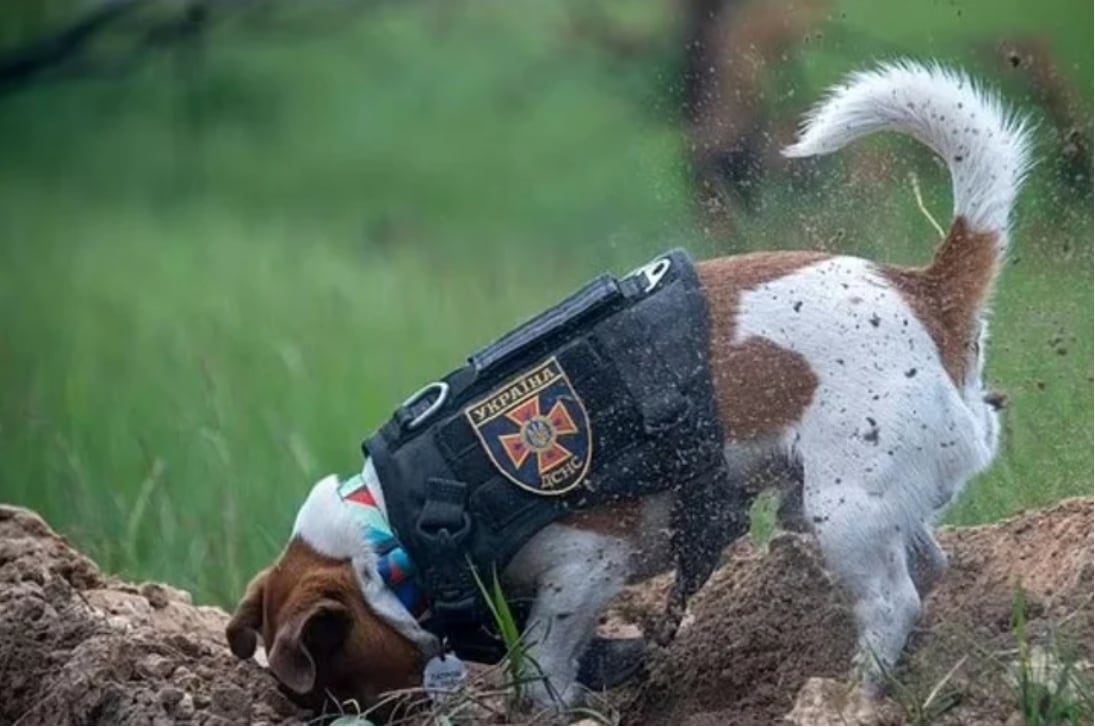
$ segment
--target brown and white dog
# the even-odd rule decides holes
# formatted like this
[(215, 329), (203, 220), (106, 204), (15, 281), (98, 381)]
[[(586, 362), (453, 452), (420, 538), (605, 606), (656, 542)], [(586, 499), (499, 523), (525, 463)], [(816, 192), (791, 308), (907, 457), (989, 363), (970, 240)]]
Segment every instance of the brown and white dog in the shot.
[[(711, 318), (710, 356), (731, 471), (743, 479), (775, 455), (799, 473), (782, 516), (814, 531), (828, 563), (851, 591), (859, 630), (859, 673), (868, 687), (898, 658), (926, 594), (945, 569), (946, 559), (932, 535), (935, 518), (969, 479), (989, 465), (997, 451), (999, 427), (994, 401), (982, 385), (987, 300), (1007, 248), (1010, 213), (1028, 163), (1024, 127), (994, 98), (958, 72), (903, 62), (852, 75), (809, 115), (798, 141), (784, 154), (801, 157), (830, 153), (871, 132), (891, 130), (913, 135), (943, 158), (953, 179), (954, 218), (949, 232), (927, 267), (906, 268), (819, 252), (770, 252), (720, 258), (698, 264)], [(271, 669), (284, 684), (299, 694), (326, 693), (370, 702), (383, 690), (412, 685), (437, 646), (379, 579), (375, 555), (339, 505), (333, 476), (316, 485), (297, 519), (293, 536), (277, 563), (254, 578), (226, 631), (235, 654), (248, 659), (262, 636)], [(664, 549), (669, 506), (666, 494), (619, 506), (582, 512), (547, 526), (531, 539), (503, 572), (503, 585), (537, 592), (529, 623), (532, 656), (547, 677), (529, 691), (540, 705), (577, 700), (576, 669), (603, 609), (642, 561)], [(363, 477), (383, 505), (383, 484), (367, 462)]]

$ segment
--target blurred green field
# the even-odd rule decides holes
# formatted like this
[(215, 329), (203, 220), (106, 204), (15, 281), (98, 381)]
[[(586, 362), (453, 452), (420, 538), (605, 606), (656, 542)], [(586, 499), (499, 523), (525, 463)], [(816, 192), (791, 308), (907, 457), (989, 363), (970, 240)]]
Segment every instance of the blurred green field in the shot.
[[(948, 183), (940, 167), (911, 143), (868, 142), (894, 158), (892, 185), (863, 191), (849, 183), (842, 159), (825, 161), (806, 190), (774, 179), (763, 191), (761, 207), (728, 239), (704, 234), (695, 220), (674, 79), (681, 59), (664, 1), (602, 3), (615, 21), (666, 40), (644, 56), (621, 61), (566, 33), (570, 3), (493, 2), (407, 3), (336, 16), (309, 30), (270, 32), (225, 25), (207, 39), (199, 66), (183, 69), (171, 54), (118, 81), (44, 84), (0, 99), (0, 500), (34, 507), (112, 571), (175, 582), (206, 602), (232, 603), (250, 575), (281, 549), (297, 506), (315, 478), (360, 466), (359, 443), (408, 392), (459, 363), (463, 356), (607, 268), (622, 273), (668, 246), (685, 245), (701, 256), (757, 249), (829, 246), (894, 262), (927, 261), (936, 236), (915, 206), (906, 173), (916, 170), (937, 218), (949, 215)], [(1059, 190), (1043, 163), (1022, 200), (1012, 255), (996, 299), (988, 376), (1011, 400), (1003, 455), (993, 470), (972, 484), (948, 519), (958, 523), (988, 522), (1025, 507), (1092, 492), (1092, 203)], [(822, 32), (786, 61), (800, 83), (780, 95), (780, 107), (798, 113), (845, 71), (896, 53), (939, 57), (978, 70), (990, 67), (985, 49), (1002, 36), (1044, 34), (1091, 109), (1091, 6), (1077, 1), (892, 3), (841, 0)], [(1038, 116), (1033, 100), (1004, 80), (1009, 97)]]

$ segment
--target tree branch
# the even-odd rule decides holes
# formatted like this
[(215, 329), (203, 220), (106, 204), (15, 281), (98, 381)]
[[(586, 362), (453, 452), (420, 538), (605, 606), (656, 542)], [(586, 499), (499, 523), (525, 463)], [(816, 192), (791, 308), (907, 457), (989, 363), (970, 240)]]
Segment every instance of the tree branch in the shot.
[(0, 56), (0, 88), (26, 82), (48, 70), (64, 63), (83, 52), (89, 42), (106, 28), (114, 24), (145, 3), (147, 0), (113, 0), (97, 6), (86, 14), (59, 31), (34, 41), (25, 46)]

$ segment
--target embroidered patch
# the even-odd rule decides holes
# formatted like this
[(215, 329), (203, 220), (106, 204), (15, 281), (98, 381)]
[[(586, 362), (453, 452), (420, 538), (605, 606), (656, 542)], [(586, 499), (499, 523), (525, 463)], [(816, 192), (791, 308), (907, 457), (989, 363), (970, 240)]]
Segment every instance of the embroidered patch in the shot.
[(464, 412), (490, 459), (503, 475), (524, 489), (539, 495), (561, 495), (577, 487), (588, 472), (592, 454), (591, 430), (586, 410), (558, 361), (553, 357), (496, 389), (491, 394), (466, 408)]

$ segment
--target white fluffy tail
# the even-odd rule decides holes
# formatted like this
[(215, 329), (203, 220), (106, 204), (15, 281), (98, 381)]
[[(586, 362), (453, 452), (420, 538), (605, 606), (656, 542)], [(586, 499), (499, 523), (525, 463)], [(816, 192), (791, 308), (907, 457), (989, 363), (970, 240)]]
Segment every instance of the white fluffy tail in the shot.
[(1004, 108), (1000, 100), (961, 72), (934, 65), (927, 67), (906, 60), (885, 64), (873, 70), (854, 73), (808, 114), (796, 143), (782, 151), (787, 157), (804, 157), (835, 152), (856, 139), (874, 132), (889, 130), (907, 133), (925, 144), (944, 159), (952, 176), (955, 218), (962, 217), (974, 232), (995, 233), (1001, 249), (1006, 245), (1010, 213), (1028, 166), (1029, 140), (1024, 122)]

